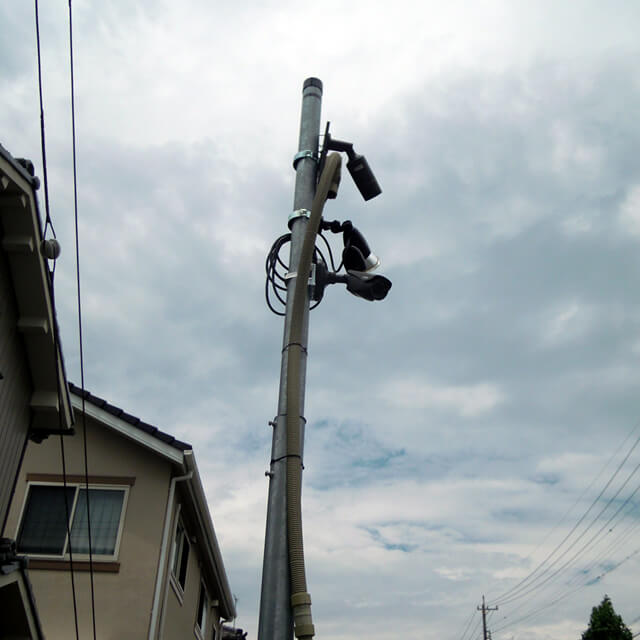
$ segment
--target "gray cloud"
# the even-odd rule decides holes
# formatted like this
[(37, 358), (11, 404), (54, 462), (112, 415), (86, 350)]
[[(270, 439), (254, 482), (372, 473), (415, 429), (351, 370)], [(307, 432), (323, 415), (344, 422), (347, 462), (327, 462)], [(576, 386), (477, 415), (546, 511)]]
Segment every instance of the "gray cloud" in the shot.
[[(264, 259), (272, 241), (284, 231), (292, 200), (291, 156), (296, 142), (300, 84), (305, 76), (317, 72), (325, 82), (325, 113), (337, 138), (350, 139), (369, 160), (383, 188), (383, 196), (364, 205), (345, 171), (338, 200), (327, 205), (327, 218), (352, 219), (368, 238), (394, 285), (387, 300), (374, 306), (333, 286), (311, 316), (305, 454), (305, 540), (317, 627), (329, 638), (455, 635), (484, 593), (500, 594), (535, 567), (597, 494), (595, 484), (555, 534), (545, 539), (637, 420), (637, 367), (640, 350), (638, 147), (637, 12), (583, 3), (578, 23), (574, 9), (545, 5), (517, 8), (497, 2), (482, 10), (456, 7), (411, 8), (413, 20), (398, 8), (339, 7), (342, 18), (330, 44), (312, 41), (295, 59), (301, 24), (310, 17), (296, 5), (254, 7), (253, 12), (220, 7), (208, 24), (174, 5), (113, 3), (97, 14), (90, 2), (77, 8), (79, 188), (83, 319), (87, 387), (195, 446), (234, 592), (239, 595), (240, 623), (255, 636), (271, 434), (267, 422), (275, 412), (283, 325), (263, 303)], [(46, 91), (52, 212), (64, 248), (55, 279), (69, 377), (79, 382), (64, 16), (41, 2), (47, 51)], [(40, 161), (33, 55), (19, 52), (32, 27), (32, 14), (22, 5), (0, 11), (5, 20), (3, 94), (9, 97), (0, 115), (0, 135), (11, 152)], [(605, 587), (626, 619), (634, 616), (632, 559), (604, 579), (509, 632), (532, 639), (580, 632)], [(358, 23), (370, 26), (351, 49), (341, 37)], [(632, 549), (631, 541), (601, 558), (603, 568), (612, 565)], [(506, 604), (493, 621), (503, 624), (518, 616)], [(542, 605), (546, 591), (529, 608)]]

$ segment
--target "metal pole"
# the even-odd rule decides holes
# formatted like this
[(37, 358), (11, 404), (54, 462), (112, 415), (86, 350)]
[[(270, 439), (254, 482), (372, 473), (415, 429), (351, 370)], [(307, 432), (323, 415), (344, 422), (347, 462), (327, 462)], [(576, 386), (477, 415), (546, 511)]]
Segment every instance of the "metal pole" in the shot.
[[(273, 432), (264, 555), (258, 633), (258, 640), (290, 640), (293, 636), (293, 622), (290, 598), (290, 585), (287, 534), (286, 471), (287, 360), (295, 279), (289, 279), (288, 284), (280, 378), (278, 413)], [(304, 81), (298, 153), (295, 159), (296, 176), (294, 196), (293, 214), (290, 219), (291, 239), (289, 266), (292, 272), (298, 263), (311, 205), (315, 194), (322, 91), (322, 82), (316, 78), (309, 78)], [(300, 407), (303, 415), (306, 371), (306, 350), (308, 339), (308, 302), (304, 307), (302, 353), (300, 372)], [(302, 440), (304, 444), (304, 420), (301, 418)]]

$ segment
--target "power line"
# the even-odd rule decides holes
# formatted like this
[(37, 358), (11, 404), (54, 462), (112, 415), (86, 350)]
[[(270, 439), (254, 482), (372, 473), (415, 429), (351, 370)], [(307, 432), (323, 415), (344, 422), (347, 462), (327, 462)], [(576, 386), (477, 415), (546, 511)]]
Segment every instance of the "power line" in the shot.
[[(618, 508), (590, 538), (565, 562), (543, 581), (542, 578), (575, 548), (578, 543), (594, 526), (625, 488), (640, 468), (640, 464), (635, 467), (610, 499), (582, 532), (564, 548), (565, 543), (571, 538), (618, 476), (640, 441), (638, 436), (605, 485), (589, 507), (559, 544), (530, 573), (492, 602), (502, 605), (508, 604), (535, 592), (539, 598), (546, 584), (564, 572), (596, 544), (605, 543), (581, 573), (577, 573), (564, 585), (552, 593), (544, 604), (528, 612), (514, 620), (501, 625), (494, 629), (496, 633), (521, 622), (533, 618), (537, 614), (553, 607), (582, 589), (599, 583), (607, 576), (640, 552), (639, 548), (599, 574), (594, 576), (593, 572), (603, 558), (614, 553), (626, 543), (640, 524), (634, 521), (612, 539), (607, 537), (621, 523), (635, 512), (637, 506), (631, 502), (640, 488), (640, 484), (635, 488)], [(639, 421), (633, 428), (576, 503), (580, 501), (589, 488), (593, 485), (611, 463), (640, 426)], [(532, 603), (528, 600), (515, 607), (514, 612)], [(562, 523), (573, 507), (562, 517)], [(557, 556), (550, 565), (548, 561)], [(572, 584), (576, 587), (567, 590)], [(632, 507), (626, 509), (630, 502)], [(558, 528), (559, 524), (554, 527), (554, 531)]]
[(583, 499), (611, 463), (620, 452), (631, 437), (640, 427), (640, 421), (638, 421), (629, 432), (609, 458), (601, 468), (597, 475), (592, 479), (588, 486), (584, 489), (580, 495), (559, 520), (548, 532), (541, 541), (521, 562), (526, 562), (555, 532), (564, 522), (573, 510)]
[(476, 612), (475, 608), (471, 613), (467, 620), (463, 625), (463, 630), (461, 634), (459, 634), (460, 640), (464, 640), (464, 639), (476, 613)]
[[(640, 442), (640, 437), (638, 437), (603, 488), (585, 512), (561, 541), (536, 567), (536, 568), (516, 584), (498, 597), (490, 601), (497, 604), (504, 604), (525, 594), (531, 592), (527, 589), (542, 576), (546, 574), (576, 543), (592, 525), (589, 525), (585, 531), (548, 567), (534, 580), (534, 577), (561, 548), (565, 544), (586, 518), (598, 502), (615, 479), (630, 456)], [(611, 499), (607, 504), (607, 506), (611, 503)], [(602, 510), (596, 518), (602, 513)]]
[[(46, 159), (46, 145), (42, 77), (41, 51), (39, 21), (38, 0), (34, 0), (37, 53), (38, 81), (41, 133), (41, 145), (43, 168), (43, 175), (45, 199), (45, 226), (43, 236), (45, 236), (49, 227), (55, 239), (55, 231), (51, 220), (48, 193), (48, 179)], [(58, 412), (59, 422), (59, 432), (65, 512), (67, 534), (68, 540), (70, 578), (76, 640), (79, 640), (78, 618), (73, 559), (70, 530), (70, 512), (67, 488), (66, 460), (62, 427), (61, 408)], [(60, 400), (62, 392), (58, 372), (58, 345), (56, 328), (53, 327), (53, 341), (55, 376), (57, 382), (58, 404), (62, 407)], [(52, 299), (52, 305), (55, 323), (55, 304), (54, 287), (55, 261), (49, 274), (51, 281), (50, 291)]]
[(588, 548), (602, 531), (603, 531), (629, 502), (632, 498), (640, 489), (640, 484), (636, 488), (620, 507), (590, 539), (587, 543), (566, 562), (559, 568), (541, 582), (538, 582), (542, 576), (546, 574), (554, 565), (570, 552), (578, 542), (591, 528), (608, 508), (621, 491), (640, 468), (640, 462), (629, 475), (621, 486), (591, 522), (563, 553), (556, 558), (534, 581), (517, 594), (513, 594), (508, 598), (501, 601), (501, 604), (507, 604), (527, 595), (538, 589), (548, 582), (564, 570)]
[(87, 431), (86, 426), (85, 403), (84, 365), (81, 298), (78, 210), (77, 168), (76, 137), (74, 64), (73, 40), (72, 1), (68, 0), (69, 32), (70, 95), (71, 105), (73, 178), (75, 240), (77, 297), (78, 317), (79, 349), (82, 401), (83, 448), (88, 540), (91, 602), (93, 639), (97, 639), (96, 626), (94, 576), (92, 542), (88, 458)]
[(582, 589), (600, 582), (603, 578), (617, 569), (640, 552), (640, 548), (638, 548), (615, 565), (599, 575), (594, 579), (589, 580), (583, 584), (542, 606), (513, 621), (509, 622), (493, 631), (497, 633), (509, 627), (528, 619), (541, 612), (555, 606), (560, 602)]

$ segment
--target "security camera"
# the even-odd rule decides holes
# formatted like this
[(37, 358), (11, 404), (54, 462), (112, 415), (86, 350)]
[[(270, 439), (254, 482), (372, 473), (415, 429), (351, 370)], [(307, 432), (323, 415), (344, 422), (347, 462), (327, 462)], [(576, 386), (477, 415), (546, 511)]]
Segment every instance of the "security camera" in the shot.
[(347, 168), (363, 198), (367, 201), (381, 194), (381, 189), (365, 157), (355, 153), (352, 148), (348, 155), (349, 159), (347, 163)]
[(328, 271), (326, 264), (322, 261), (318, 261), (314, 269), (314, 283), (312, 289), (312, 299), (319, 302), (323, 298), (324, 290), (328, 284), (342, 283), (346, 285), (349, 292), (368, 301), (384, 300), (392, 285), (391, 281), (384, 276), (354, 271), (348, 271), (346, 275), (340, 275), (334, 272)]
[(367, 201), (379, 195), (382, 191), (365, 157), (355, 152), (353, 148), (353, 143), (339, 140), (333, 139), (329, 133), (330, 122), (327, 122), (324, 137), (323, 148), (320, 161), (319, 175), (321, 174), (325, 159), (329, 150), (343, 152), (347, 153), (348, 157), (347, 168), (363, 198)]
[(388, 293), (392, 285), (391, 281), (386, 277), (379, 275), (374, 275), (363, 273), (349, 272), (345, 275), (347, 290), (352, 294), (370, 301), (383, 300)]
[(344, 246), (343, 255), (343, 263), (347, 271), (367, 272), (372, 270), (379, 266), (380, 262), (377, 256), (372, 253), (367, 242), (359, 230), (352, 225), (351, 221), (345, 221), (342, 225)]

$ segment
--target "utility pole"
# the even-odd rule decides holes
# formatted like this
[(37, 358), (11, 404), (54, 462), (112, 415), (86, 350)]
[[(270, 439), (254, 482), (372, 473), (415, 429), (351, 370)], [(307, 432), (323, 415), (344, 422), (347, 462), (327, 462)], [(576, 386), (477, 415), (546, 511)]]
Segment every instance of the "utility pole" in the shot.
[[(287, 370), (291, 328), (295, 278), (287, 280), (287, 293), (278, 405), (278, 414), (273, 424), (267, 515), (258, 633), (258, 640), (290, 640), (293, 636), (293, 622), (291, 602), (287, 528), (287, 434)], [(315, 77), (304, 80), (298, 152), (293, 159), (296, 172), (293, 212), (289, 217), (291, 239), (289, 264), (294, 270), (299, 260), (308, 219), (316, 189), (322, 90), (322, 82)], [(296, 345), (302, 352), (300, 368), (300, 425), (302, 446), (304, 442), (304, 399), (306, 372), (309, 306), (308, 297), (304, 305), (302, 324), (302, 345)], [(297, 277), (308, 277), (306, 273)]]
[(476, 610), (482, 611), (483, 627), (483, 640), (489, 640), (490, 634), (488, 634), (486, 623), (486, 615), (487, 611), (498, 611), (498, 606), (492, 607), (487, 607), (485, 604), (485, 598), (483, 594), (482, 599), (482, 606), (478, 606)]

